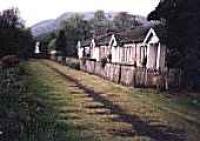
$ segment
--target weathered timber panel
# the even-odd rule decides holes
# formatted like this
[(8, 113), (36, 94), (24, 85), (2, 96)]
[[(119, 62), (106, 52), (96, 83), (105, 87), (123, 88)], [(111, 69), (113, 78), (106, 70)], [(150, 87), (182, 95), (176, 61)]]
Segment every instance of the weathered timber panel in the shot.
[(121, 78), (120, 83), (121, 83), (127, 86), (133, 86), (134, 82), (135, 68), (132, 66), (121, 66)]
[(95, 67), (94, 74), (95, 74), (99, 76), (101, 76), (101, 72), (104, 71), (102, 69), (101, 62), (97, 62), (95, 63)]
[(114, 68), (113, 70), (113, 65), (109, 63), (107, 63), (105, 67), (106, 74), (105, 78), (106, 76), (106, 79), (110, 80), (111, 82), (113, 78), (113, 72)]
[(114, 70), (113, 75), (113, 81), (117, 83), (119, 83), (120, 79), (120, 74), (121, 76), (120, 71), (120, 67), (122, 66), (114, 64), (113, 67), (114, 68), (113, 72)]
[(88, 71), (86, 69), (86, 61), (84, 60), (80, 60), (80, 70), (84, 71)]
[(158, 86), (158, 85), (163, 87), (168, 86), (169, 89), (174, 88), (180, 87), (180, 71), (177, 69), (170, 69), (168, 72), (167, 70), (158, 75), (155, 74), (155, 71), (149, 70), (148, 69), (139, 67), (135, 68), (134, 66), (108, 63), (104, 66), (103, 67), (101, 62), (99, 62), (88, 60), (80, 60), (80, 69), (89, 73), (98, 75), (99, 76), (105, 79), (128, 86), (139, 87), (154, 87)]
[(146, 78), (146, 69), (144, 68), (137, 68), (135, 72), (134, 82), (134, 86), (137, 87), (145, 87), (145, 86), (146, 82), (145, 84)]
[(93, 74), (95, 69), (95, 61), (86, 60), (86, 71), (89, 73)]

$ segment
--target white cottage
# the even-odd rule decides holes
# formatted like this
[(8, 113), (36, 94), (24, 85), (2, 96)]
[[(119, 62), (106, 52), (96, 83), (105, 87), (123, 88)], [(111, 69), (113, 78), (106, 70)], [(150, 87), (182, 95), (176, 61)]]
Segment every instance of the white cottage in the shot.
[(166, 49), (165, 40), (166, 42), (165, 34), (166, 36), (165, 29), (160, 25), (155, 25), (153, 26), (145, 26), (147, 27), (140, 26), (130, 30), (124, 32), (116, 33), (108, 33), (85, 41), (81, 43), (79, 43), (79, 47), (78, 52), (79, 58), (81, 58), (85, 56), (90, 59), (96, 60), (97, 61), (101, 61), (102, 58), (108, 58), (109, 55), (112, 63), (116, 63), (134, 65), (138, 67), (145, 67), (149, 69), (159, 69), (163, 70), (165, 67), (166, 53)]
[(166, 31), (163, 26), (156, 26), (152, 28), (151, 28), (148, 33), (143, 43), (143, 44), (146, 48), (146, 54), (145, 54), (147, 58), (146, 67), (148, 68), (155, 69), (159, 69), (163, 70), (166, 66), (166, 50), (167, 52), (166, 43)]
[(149, 28), (145, 27), (137, 27), (135, 28), (125, 32), (117, 33), (113, 34), (111, 39), (110, 41), (110, 45), (112, 48), (112, 62), (116, 63), (131, 64), (133, 65), (134, 64), (138, 66), (141, 66), (141, 59), (143, 55), (143, 51), (141, 49), (142, 44), (143, 46), (143, 42), (147, 33)]
[[(111, 33), (107, 33), (107, 34), (96, 37), (82, 42), (80, 44), (78, 47), (78, 53), (79, 59), (82, 58), (84, 57), (82, 56), (88, 56), (88, 58), (93, 60), (100, 61), (101, 61), (101, 59), (108, 57), (109, 54), (111, 54), (111, 48), (108, 46), (109, 42), (110, 39), (112, 34)], [(88, 53), (85, 53), (86, 52)], [(89, 55), (86, 55), (87, 54)]]
[(134, 29), (130, 30), (126, 32), (118, 33), (113, 34), (110, 40), (109, 45), (112, 49), (112, 62), (114, 63), (133, 64), (139, 67), (144, 67), (144, 66), (149, 69), (163, 69), (165, 68), (166, 52), (166, 47), (165, 42), (166, 40), (165, 35), (166, 35), (164, 27), (160, 25), (153, 25), (155, 26), (141, 27), (137, 27)]
[(77, 54), (79, 59), (81, 59), (85, 57), (86, 58), (90, 58), (91, 56), (91, 46), (90, 48), (91, 44), (91, 39), (89, 39), (87, 40), (82, 42), (78, 41), (77, 46), (77, 50), (78, 50)]

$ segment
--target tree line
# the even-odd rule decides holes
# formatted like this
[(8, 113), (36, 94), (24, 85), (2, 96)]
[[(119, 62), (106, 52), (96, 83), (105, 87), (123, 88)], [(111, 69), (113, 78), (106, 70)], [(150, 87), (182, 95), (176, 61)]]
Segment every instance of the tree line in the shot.
[(48, 34), (42, 41), (42, 49), (47, 48), (44, 50), (50, 50), (55, 49), (60, 52), (63, 56), (71, 56), (76, 57), (77, 53), (77, 47), (76, 49), (77, 41), (82, 41), (92, 37), (95, 36), (101, 35), (111, 31), (121, 30), (122, 31), (128, 28), (133, 28), (137, 26), (142, 24), (138, 22), (133, 15), (131, 15), (126, 12), (121, 12), (119, 13), (112, 19), (107, 18), (105, 12), (101, 10), (99, 10), (95, 12), (94, 17), (89, 20), (84, 20), (83, 16), (79, 14), (75, 14), (73, 15), (67, 20), (61, 23), (61, 28), (59, 31), (52, 33)]

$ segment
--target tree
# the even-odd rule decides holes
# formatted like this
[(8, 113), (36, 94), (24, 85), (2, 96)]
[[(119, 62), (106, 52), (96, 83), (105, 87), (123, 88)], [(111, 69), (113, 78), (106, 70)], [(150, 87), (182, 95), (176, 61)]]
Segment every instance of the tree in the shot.
[(32, 54), (33, 48), (33, 38), (29, 29), (25, 29), (24, 26), (23, 20), (19, 17), (18, 12), (19, 14), (18, 9), (14, 9), (14, 8), (12, 9), (4, 10), (0, 15), (0, 57), (4, 56), (5, 55), (14, 54), (24, 58), (26, 58)]
[(137, 26), (138, 26), (141, 24), (137, 22), (135, 18), (135, 16), (131, 15), (126, 12), (121, 12), (119, 13), (114, 17), (113, 21), (116, 28), (120, 29), (124, 29), (131, 28)]
[(99, 10), (95, 12), (94, 16), (94, 20), (98, 21), (99, 23), (99, 21), (103, 21), (107, 20), (105, 14), (106, 13), (102, 10)]
[(111, 20), (110, 22), (106, 17), (105, 12), (101, 10), (99, 10), (95, 12), (94, 15), (94, 19), (93, 17), (90, 21), (90, 23), (92, 27), (93, 33), (96, 35), (104, 34), (108, 31), (107, 30), (112, 28), (113, 25)]
[[(83, 17), (81, 15), (75, 14), (74, 14), (66, 21), (63, 24), (62, 32), (63, 32), (61, 36), (61, 31), (60, 31), (56, 40), (57, 43), (60, 42), (59, 44), (65, 44), (65, 50), (64, 48), (63, 53), (64, 51), (66, 56), (73, 56), (73, 57), (77, 55), (77, 51), (76, 46), (78, 41), (81, 41), (89, 38), (90, 36), (91, 38), (91, 27), (88, 21), (83, 20)], [(58, 48), (57, 44), (56, 45)], [(63, 35), (64, 33), (64, 37)]]
[(166, 23), (167, 33), (167, 45), (168, 49), (167, 60), (168, 67), (181, 68), (183, 68), (182, 69), (184, 73), (185, 85), (195, 85), (195, 83), (200, 83), (200, 82), (195, 80), (200, 79), (198, 76), (200, 76), (200, 58), (199, 60), (200, 54), (199, 50), (200, 42), (200, 30), (198, 26), (197, 26), (200, 21), (200, 16), (199, 9), (200, 1), (198, 0), (162, 0), (156, 8), (155, 10), (151, 12), (148, 16), (148, 20), (162, 20), (164, 19)]
[(58, 37), (55, 44), (56, 44), (56, 50), (62, 53), (62, 55), (66, 56), (67, 55), (66, 48), (66, 44), (67, 46), (66, 40), (65, 31), (64, 30), (60, 30), (58, 36)]

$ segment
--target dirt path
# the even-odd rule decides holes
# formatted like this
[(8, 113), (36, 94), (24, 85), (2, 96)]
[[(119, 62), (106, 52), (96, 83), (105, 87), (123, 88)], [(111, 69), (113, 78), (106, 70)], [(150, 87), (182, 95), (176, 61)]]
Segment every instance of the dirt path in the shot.
[[(121, 89), (114, 89), (110, 86), (99, 86), (102, 89), (95, 89), (95, 87), (99, 87), (96, 84), (93, 88), (88, 80), (88, 84), (81, 83), (82, 76), (73, 76), (69, 70), (61, 71), (62, 68), (54, 67), (58, 64), (53, 64), (53, 62), (48, 62), (45, 61), (36, 63), (40, 65), (40, 68), (42, 64), (46, 73), (43, 73), (43, 75), (47, 75), (52, 77), (52, 81), (55, 81), (60, 84), (61, 90), (65, 92), (67, 89), (67, 98), (71, 98), (71, 104), (67, 105), (64, 103), (56, 106), (56, 109), (59, 109), (59, 120), (63, 120), (66, 122), (71, 122), (77, 127), (75, 128), (80, 128), (80, 133), (85, 135), (89, 134), (90, 139), (92, 135), (96, 138), (92, 140), (96, 140), (98, 138), (101, 140), (145, 140), (168, 141), (177, 141), (194, 140), (194, 141), (198, 138), (198, 134), (199, 128), (197, 129), (185, 121), (167, 113), (162, 111), (157, 108), (141, 102), (141, 101), (133, 99), (126, 94), (122, 94), (125, 92)], [(58, 102), (65, 100), (66, 96), (57, 92), (52, 95), (50, 99), (55, 104)], [(108, 89), (112, 89), (109, 92)], [(83, 139), (88, 140), (88, 138)]]

